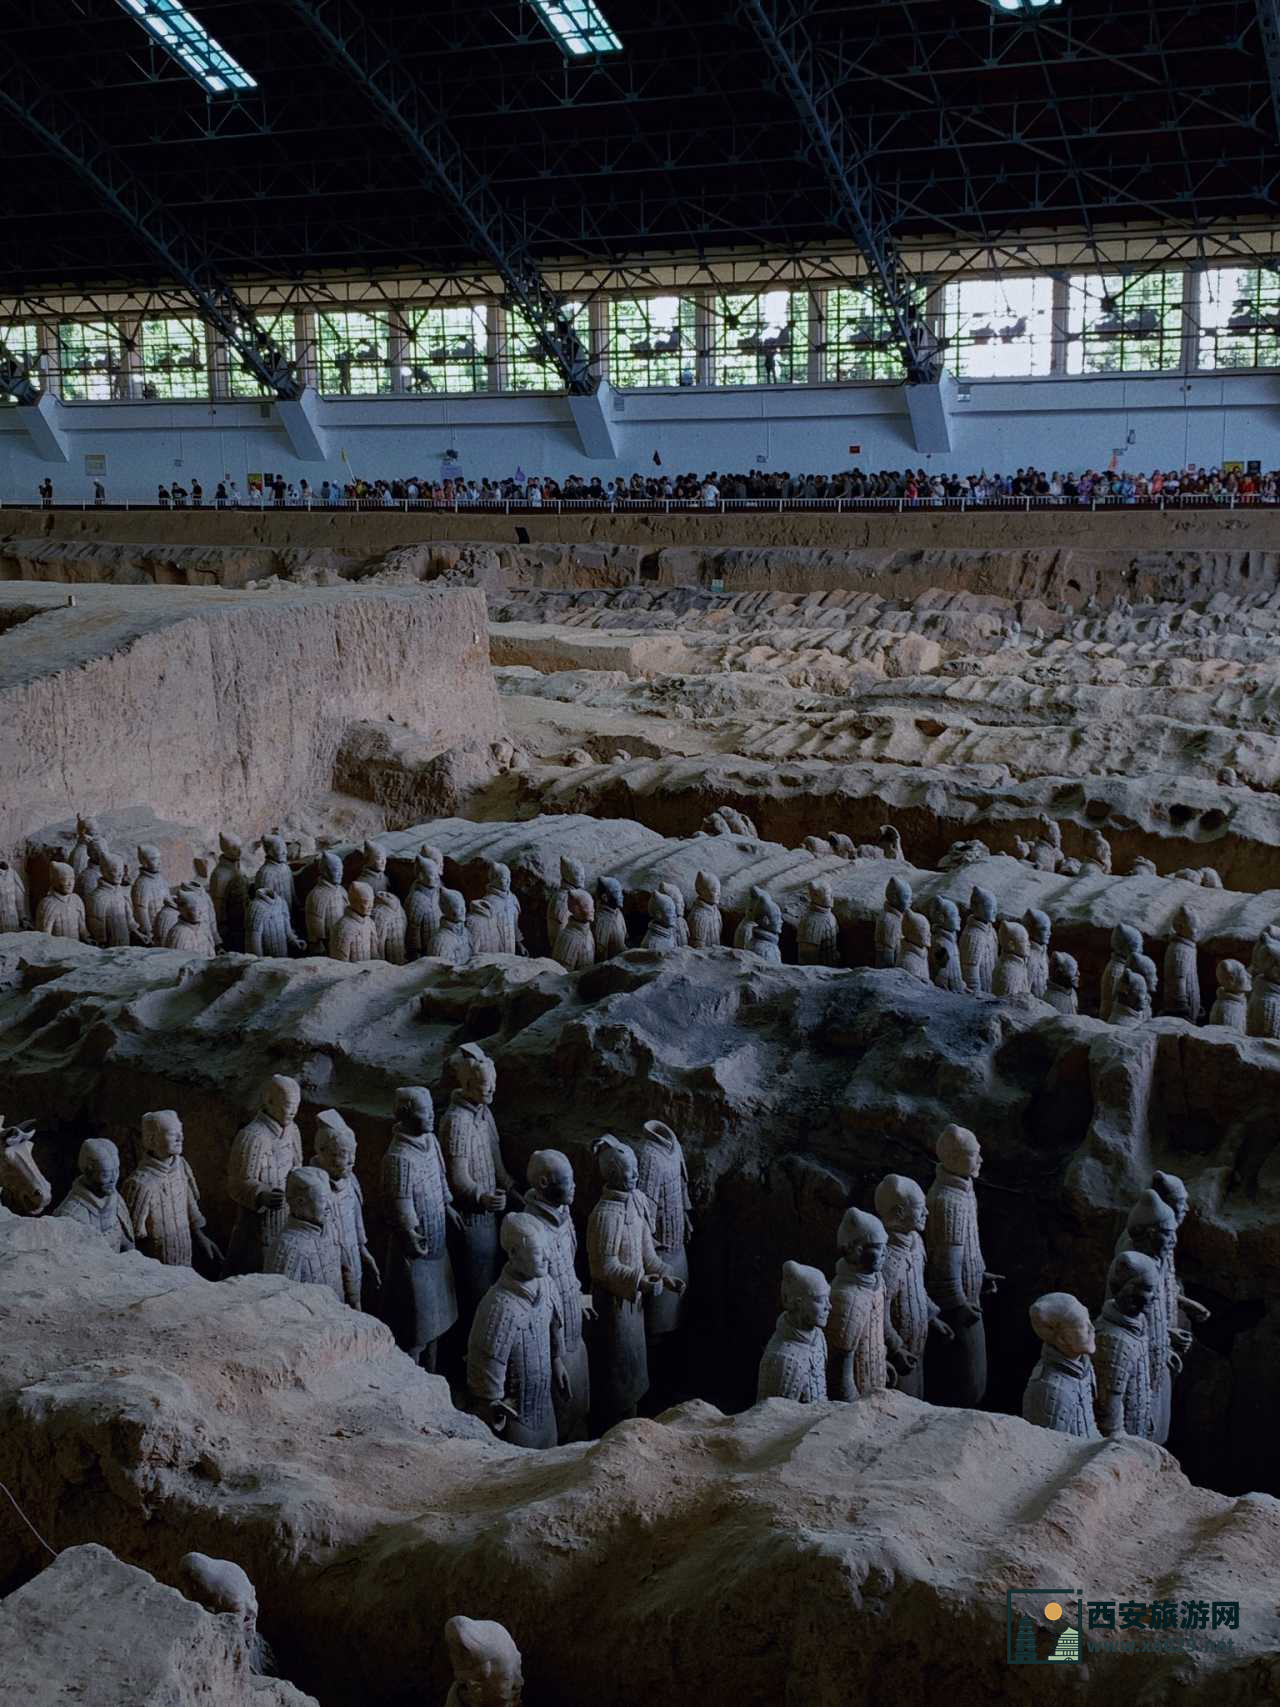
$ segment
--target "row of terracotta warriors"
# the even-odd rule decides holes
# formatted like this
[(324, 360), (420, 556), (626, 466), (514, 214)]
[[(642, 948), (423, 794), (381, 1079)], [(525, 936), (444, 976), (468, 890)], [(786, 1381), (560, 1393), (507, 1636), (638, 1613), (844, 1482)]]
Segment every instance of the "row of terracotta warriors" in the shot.
[[(972, 1131), (952, 1124), (937, 1139), (935, 1178), (926, 1195), (913, 1180), (889, 1174), (875, 1190), (875, 1215), (852, 1207), (840, 1222), (834, 1281), (814, 1267), (793, 1262), (783, 1265), (781, 1312), (759, 1367), (757, 1398), (781, 1397), (808, 1403), (828, 1399), (857, 1400), (890, 1387), (946, 1405), (980, 1406), (987, 1387), (987, 1357), (982, 1305), (1002, 1277), (985, 1269), (973, 1182), (981, 1168), (981, 1149)], [(1178, 1229), (1189, 1208), (1185, 1184), (1174, 1175), (1159, 1173), (1131, 1210), (1108, 1273), (1102, 1310), (1094, 1321), (1077, 1298), (1057, 1291), (1033, 1303), (1029, 1319), (1043, 1347), (1024, 1394), (1023, 1417), (1042, 1426), (1079, 1436), (1131, 1434), (1163, 1444), (1168, 1439), (1173, 1380), (1191, 1343), (1191, 1324), (1208, 1318), (1208, 1310), (1182, 1293), (1175, 1262)]]
[[(491, 1106), (497, 1075), (491, 1060), (476, 1045), (463, 1045), (450, 1060), (455, 1085), (436, 1136), (432, 1095), (423, 1087), (402, 1087), (395, 1096), (395, 1128), (381, 1167), (382, 1205), (390, 1233), (381, 1270), (368, 1246), (353, 1130), (335, 1109), (319, 1113), (312, 1161), (304, 1166), (297, 1116), (301, 1089), (286, 1075), (270, 1080), (257, 1115), (235, 1136), (225, 1182), (237, 1216), (225, 1258), (207, 1234), (197, 1181), (185, 1157), (182, 1123), (173, 1110), (143, 1115), (139, 1165), (121, 1184), (118, 1148), (107, 1139), (88, 1139), (80, 1149), (77, 1180), (53, 1214), (76, 1220), (117, 1250), (135, 1249), (164, 1263), (212, 1267), (227, 1276), (261, 1271), (327, 1287), (354, 1309), (380, 1288), (382, 1314), (402, 1349), (433, 1370), (440, 1341), (460, 1320), (467, 1328), (467, 1383), (478, 1411), (515, 1444), (538, 1447), (586, 1437), (595, 1387), (594, 1417), (602, 1428), (633, 1412), (649, 1387), (649, 1347), (680, 1328), (686, 1282), (690, 1203), (683, 1153), (675, 1133), (661, 1122), (649, 1122), (634, 1146), (606, 1136), (595, 1145), (603, 1192), (586, 1225), (590, 1292), (579, 1282), (577, 1239), (571, 1212), (576, 1183), (569, 1159), (555, 1150), (534, 1153), (523, 1192), (505, 1167)], [(590, 1367), (583, 1322), (597, 1319)]]

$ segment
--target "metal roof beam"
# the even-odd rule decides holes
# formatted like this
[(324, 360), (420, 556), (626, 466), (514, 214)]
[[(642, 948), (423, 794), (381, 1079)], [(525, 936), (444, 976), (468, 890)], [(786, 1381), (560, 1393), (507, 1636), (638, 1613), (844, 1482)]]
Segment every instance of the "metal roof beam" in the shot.
[(202, 319), (236, 351), (249, 371), (279, 398), (295, 399), (302, 390), (282, 352), (275, 351), (250, 310), (218, 274), (193, 237), (74, 108), (12, 58), (0, 68), (0, 109), (8, 111), (93, 187), (98, 197), (129, 227), (168, 272), (187, 288)]
[(1280, 0), (1257, 0), (1257, 12), (1262, 44), (1272, 92), (1272, 103), (1276, 127), (1280, 132)]
[(938, 342), (919, 304), (915, 282), (904, 266), (891, 234), (891, 223), (869, 169), (869, 155), (856, 144), (831, 82), (824, 75), (801, 8), (784, 0), (739, 0), (739, 11), (754, 32), (801, 119), (810, 152), (823, 171), (833, 196), (834, 224), (853, 239), (869, 264), (869, 284), (891, 323), (911, 383), (934, 383), (942, 367)]
[(500, 273), (512, 305), (522, 314), (538, 344), (562, 376), (571, 395), (592, 395), (598, 382), (590, 367), (590, 354), (559, 299), (542, 278), (528, 250), (523, 233), (475, 169), (423, 87), (355, 7), (342, 0), (284, 0), (319, 37), (333, 57), (361, 87), (389, 127), (408, 145), (436, 191), (451, 205), (476, 248)]

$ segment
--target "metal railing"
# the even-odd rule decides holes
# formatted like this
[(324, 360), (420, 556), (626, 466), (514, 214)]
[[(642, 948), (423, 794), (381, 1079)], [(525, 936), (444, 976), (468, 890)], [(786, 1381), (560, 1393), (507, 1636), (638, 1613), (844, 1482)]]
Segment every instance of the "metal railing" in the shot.
[(1280, 495), (1226, 493), (1095, 497), (1018, 496), (917, 498), (883, 497), (719, 499), (710, 505), (696, 499), (549, 499), (539, 503), (525, 498), (489, 499), (394, 499), (388, 502), (375, 498), (328, 500), (313, 497), (278, 502), (266, 495), (252, 494), (233, 501), (160, 503), (156, 500), (134, 501), (0, 501), (0, 510), (137, 511), (239, 511), (262, 512), (477, 513), (501, 515), (565, 514), (578, 512), (710, 515), (797, 512), (842, 513), (939, 511), (962, 512), (1065, 510), (1079, 511), (1280, 508)]

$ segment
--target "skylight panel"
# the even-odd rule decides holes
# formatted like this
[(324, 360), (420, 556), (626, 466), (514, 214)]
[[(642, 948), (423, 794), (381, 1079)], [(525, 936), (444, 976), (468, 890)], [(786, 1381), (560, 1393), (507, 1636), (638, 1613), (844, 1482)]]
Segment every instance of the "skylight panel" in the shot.
[(622, 43), (593, 0), (530, 0), (534, 10), (568, 58), (577, 59), (589, 56), (622, 51)]
[(256, 82), (207, 32), (192, 14), (177, 0), (119, 0), (125, 10), (134, 16), (151, 37), (208, 93), (218, 95), (257, 88)]

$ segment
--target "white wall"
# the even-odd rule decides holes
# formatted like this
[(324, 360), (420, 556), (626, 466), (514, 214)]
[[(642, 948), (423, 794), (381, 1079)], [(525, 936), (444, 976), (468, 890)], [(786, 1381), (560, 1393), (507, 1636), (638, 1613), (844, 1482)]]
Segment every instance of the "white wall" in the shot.
[(656, 449), (667, 472), (763, 468), (813, 471), (922, 464), (965, 472), (1032, 465), (1065, 471), (1106, 465), (1117, 448), (1121, 465), (1140, 470), (1259, 457), (1267, 469), (1280, 466), (1280, 374), (962, 382), (971, 399), (955, 405), (952, 452), (924, 456), (914, 450), (902, 389), (894, 385), (787, 387), (621, 393), (611, 403), (619, 453), (616, 461), (587, 461), (563, 396), (498, 396), (431, 401), (396, 397), (321, 401), (329, 451), (327, 463), (297, 461), (268, 404), (133, 403), (61, 405), (57, 418), (70, 454), (69, 463), (41, 461), (16, 407), (0, 408), (0, 503), (31, 502), (40, 479), (50, 475), (60, 502), (91, 496), (84, 456), (106, 455), (108, 495), (113, 500), (153, 500), (159, 480), (200, 478), (210, 495), (219, 478), (234, 477), (244, 491), (250, 471), (279, 471), (292, 480), (437, 474), (444, 450), (456, 448), (466, 475), (496, 477), (515, 472), (612, 476), (650, 470)]

